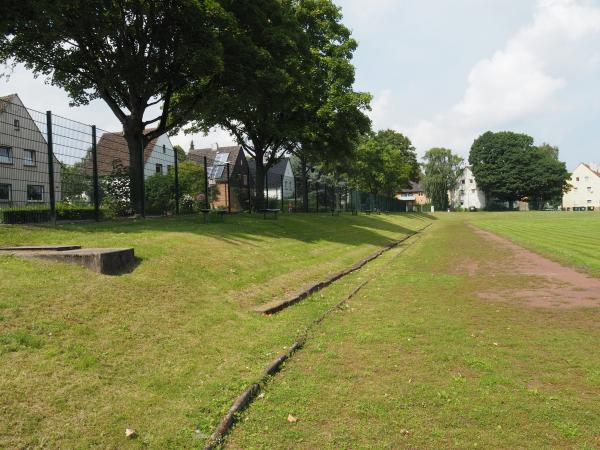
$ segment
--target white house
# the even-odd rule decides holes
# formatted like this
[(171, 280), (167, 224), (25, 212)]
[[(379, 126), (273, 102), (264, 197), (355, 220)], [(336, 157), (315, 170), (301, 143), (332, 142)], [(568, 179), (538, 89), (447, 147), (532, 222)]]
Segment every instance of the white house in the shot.
[[(293, 172), (290, 158), (286, 157), (282, 158), (268, 170), (265, 179), (265, 189), (269, 199), (280, 199), (283, 192), (283, 199), (293, 199), (295, 191), (294, 173)], [(250, 170), (252, 178), (256, 178), (256, 164), (252, 159), (249, 163)]]
[(563, 208), (570, 210), (577, 208), (600, 210), (600, 165), (591, 163), (580, 163), (573, 172), (569, 182), (572, 187), (568, 192), (563, 195), (562, 204)]
[[(48, 204), (50, 199), (48, 153), (48, 147), (46, 138), (16, 93), (0, 98), (0, 207), (21, 206), (40, 204)], [(53, 156), (53, 167), (56, 202), (61, 200), (60, 162)], [(40, 116), (40, 120), (45, 120), (45, 116)]]
[(478, 189), (471, 167), (468, 166), (464, 168), (462, 173), (454, 190), (449, 192), (451, 208), (478, 209), (482, 209), (486, 207), (485, 193)]
[[(120, 163), (123, 167), (128, 168), (130, 163), (128, 146), (122, 132), (116, 132), (112, 133), (104, 133), (100, 138), (97, 144), (97, 149), (98, 171), (99, 175), (109, 175), (112, 171), (115, 164)], [(149, 143), (144, 150), (144, 177), (147, 178), (157, 173), (163, 174), (167, 174), (170, 169), (174, 167), (175, 161), (175, 153), (173, 147), (167, 134), (163, 134)], [(88, 169), (91, 169), (91, 163), (88, 163)]]

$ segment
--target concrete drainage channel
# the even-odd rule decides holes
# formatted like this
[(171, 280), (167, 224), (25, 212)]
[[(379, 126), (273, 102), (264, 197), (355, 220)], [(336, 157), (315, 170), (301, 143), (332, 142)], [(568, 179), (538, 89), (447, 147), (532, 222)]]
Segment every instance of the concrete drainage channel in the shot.
[(127, 271), (134, 267), (135, 261), (134, 252), (134, 248), (83, 248), (78, 245), (58, 245), (54, 246), (30, 246), (8, 247), (0, 248), (0, 254), (9, 254), (17, 257), (29, 259), (42, 259), (76, 264), (101, 274), (114, 275), (122, 273)]
[[(350, 300), (366, 285), (376, 277), (376, 275), (363, 282), (340, 301), (328, 309), (309, 325), (302, 335), (283, 353), (267, 365), (258, 381), (249, 386), (236, 398), (231, 407), (222, 419), (205, 445), (204, 450), (212, 450), (223, 444), (226, 436), (235, 424), (236, 416), (248, 407), (258, 395), (262, 387), (268, 382), (269, 378), (279, 372), (285, 362), (304, 346), (311, 330), (317, 326), (334, 311), (339, 309)], [(392, 243), (380, 250), (370, 255), (349, 268), (334, 275), (323, 281), (306, 288), (290, 298), (270, 304), (270, 308), (262, 308), (256, 310), (268, 315), (276, 313), (306, 298), (315, 292), (329, 285), (335, 281), (359, 269), (369, 262), (380, 256), (387, 251), (416, 236), (432, 225), (430, 223), (413, 234)], [(407, 245), (394, 259), (406, 250)]]

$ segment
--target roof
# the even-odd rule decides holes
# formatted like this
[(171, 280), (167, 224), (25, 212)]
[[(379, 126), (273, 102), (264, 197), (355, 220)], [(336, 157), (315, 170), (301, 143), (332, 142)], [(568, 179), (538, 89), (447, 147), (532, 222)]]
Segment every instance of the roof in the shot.
[(225, 181), (227, 177), (225, 169), (225, 164), (228, 162), (233, 169), (241, 151), (243, 155), (242, 147), (239, 144), (234, 146), (220, 147), (216, 149), (209, 148), (197, 149), (190, 149), (187, 156), (189, 160), (202, 164), (205, 156), (207, 158), (208, 170), (208, 177), (213, 180)]
[[(128, 144), (124, 137), (123, 132), (109, 132), (102, 135), (99, 140), (96, 147), (98, 166), (98, 173), (101, 175), (106, 175), (111, 173), (113, 169), (113, 163), (118, 160), (125, 168), (129, 167), (130, 163)], [(144, 163), (146, 163), (152, 152), (158, 138), (155, 138), (148, 143), (144, 150)], [(146, 129), (145, 133), (152, 131), (154, 129)]]
[(596, 175), (600, 177), (600, 165), (592, 163), (581, 163)]
[(401, 189), (400, 192), (405, 193), (409, 193), (424, 192), (424, 190), (419, 182), (411, 181), (409, 181), (410, 187), (410, 188), (405, 189)]
[(19, 98), (17, 94), (12, 94), (0, 97), (0, 113), (4, 111), (7, 107), (9, 103), (14, 103), (15, 98)]
[[(285, 175), (286, 169), (291, 160), (287, 157), (285, 157), (280, 159), (277, 163), (268, 169), (268, 176)], [(256, 164), (254, 160), (250, 160), (249, 163), (251, 175), (255, 177), (256, 171)]]

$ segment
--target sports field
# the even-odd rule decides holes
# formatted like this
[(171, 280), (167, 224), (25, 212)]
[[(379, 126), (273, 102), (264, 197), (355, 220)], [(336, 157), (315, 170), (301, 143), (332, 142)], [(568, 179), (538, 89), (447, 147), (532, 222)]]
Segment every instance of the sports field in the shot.
[[(310, 331), (306, 345), (263, 387), (260, 396), (242, 414), (224, 444), (229, 448), (594, 448), (600, 447), (600, 355), (596, 348), (600, 338), (600, 290), (594, 291), (600, 264), (591, 251), (584, 259), (580, 246), (592, 242), (600, 229), (600, 215), (525, 213), (519, 214), (456, 213), (435, 215), (327, 216), (283, 216), (278, 221), (237, 216), (222, 223), (203, 225), (201, 219), (167, 219), (48, 228), (0, 226), (0, 244), (72, 243), (93, 246), (134, 246), (140, 260), (133, 272), (114, 277), (97, 275), (75, 266), (0, 256), (0, 413), (0, 447), (200, 448), (237, 395), (259, 377), (266, 364), (286, 349), (319, 315), (365, 281), (369, 281), (355, 296)], [(252, 308), (350, 265), (378, 248), (431, 223), (432, 227), (306, 300), (269, 318), (255, 314)], [(562, 267), (534, 253), (522, 251), (480, 229), (494, 231), (562, 263)], [(554, 248), (545, 231), (567, 235)], [(124, 428), (135, 428), (138, 437), (127, 440)]]

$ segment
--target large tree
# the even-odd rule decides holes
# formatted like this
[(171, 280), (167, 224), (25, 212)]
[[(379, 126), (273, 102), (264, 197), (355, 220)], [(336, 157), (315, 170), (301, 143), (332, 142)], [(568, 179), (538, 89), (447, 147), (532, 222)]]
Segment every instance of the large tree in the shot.
[(488, 131), (476, 139), (472, 145), (469, 159), (478, 186), (486, 195), (486, 204), (492, 197), (504, 201), (512, 202), (525, 198), (533, 199), (535, 204), (540, 204), (558, 195), (566, 188), (569, 176), (565, 164), (557, 160), (557, 148), (547, 145), (535, 147), (533, 138), (527, 135), (511, 132), (492, 132)]
[(449, 205), (448, 192), (454, 190), (462, 169), (463, 159), (459, 156), (453, 153), (450, 149), (442, 148), (432, 148), (425, 153), (423, 166), (424, 176), (423, 180), (425, 191), (435, 209), (440, 210), (447, 210)]
[[(206, 131), (216, 125), (227, 129), (256, 163), (256, 203), (259, 208), (263, 205), (264, 173), (286, 153), (296, 153), (304, 162), (334, 151), (339, 154), (351, 147), (358, 134), (369, 127), (369, 121), (362, 111), (368, 107), (370, 96), (353, 92), (354, 69), (350, 62), (356, 43), (350, 36), (350, 32), (341, 22), (342, 17), (339, 9), (329, 0), (259, 0), (252, 2), (231, 1), (227, 6), (240, 24), (240, 33), (225, 42), (225, 70), (218, 81), (219, 89), (213, 99), (208, 99), (198, 107), (198, 118), (189, 131)], [(267, 12), (262, 16), (247, 13), (255, 7)], [(246, 56), (232, 59), (227, 55), (240, 53), (229, 48), (238, 49)]]
[(400, 133), (389, 130), (375, 132), (364, 136), (356, 151), (352, 164), (348, 168), (350, 180), (357, 188), (376, 195), (382, 194), (393, 196), (399, 189), (407, 187), (413, 173), (413, 164), (414, 148), (410, 140)]
[[(192, 110), (210, 87), (209, 81), (222, 70), (220, 35), (235, 29), (235, 24), (216, 0), (5, 0), (0, 23), (0, 60), (22, 63), (37, 75), (46, 76), (51, 83), (66, 90), (75, 105), (82, 105), (99, 98), (107, 104), (121, 123), (130, 154), (131, 168), (132, 201), (137, 212), (143, 212), (143, 149), (150, 141), (184, 122)], [(175, 109), (172, 99), (179, 92), (185, 92), (185, 101), (179, 101)], [(147, 111), (157, 104), (163, 108), (148, 118)]]

